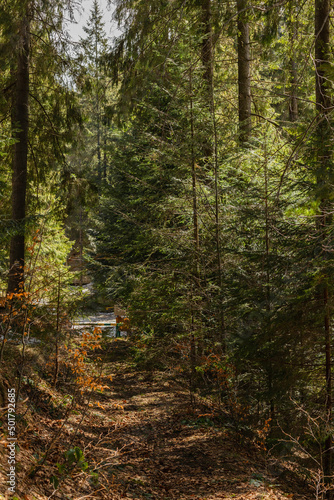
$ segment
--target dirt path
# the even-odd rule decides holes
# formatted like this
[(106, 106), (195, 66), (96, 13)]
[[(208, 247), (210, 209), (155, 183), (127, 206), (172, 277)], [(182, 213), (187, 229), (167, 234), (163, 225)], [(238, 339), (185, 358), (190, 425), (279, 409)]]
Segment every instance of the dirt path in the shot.
[[(165, 500), (189, 500), (247, 499), (278, 500), (289, 498), (298, 499), (312, 498), (314, 496), (298, 494), (299, 488), (292, 476), (285, 472), (284, 483), (269, 475), (264, 458), (253, 449), (237, 444), (228, 432), (221, 427), (211, 426), (205, 408), (192, 409), (189, 400), (189, 394), (170, 374), (158, 372), (152, 375), (134, 370), (128, 362), (129, 341), (119, 340), (110, 343), (104, 368), (105, 374), (114, 376), (103, 393), (94, 393), (89, 411), (83, 421), (81, 415), (74, 415), (65, 427), (62, 440), (56, 443), (43, 472), (31, 482), (23, 471), (20, 492), (25, 500), (60, 499), (82, 500), (88, 498), (118, 500), (123, 498)], [(50, 478), (57, 470), (56, 463), (62, 454), (65, 438), (82, 449), (89, 468), (85, 471), (75, 470), (61, 478), (56, 492), (50, 484)], [(21, 451), (21, 460), (28, 459), (32, 449), (42, 448), (41, 440), (42, 428), (37, 437), (33, 435)], [(50, 420), (49, 426), (61, 425), (61, 420)], [(97, 483), (94, 477), (96, 472), (100, 478)], [(45, 417), (43, 427), (45, 435)]]
[[(254, 457), (254, 450), (249, 452), (235, 442), (225, 430), (205, 425), (208, 420), (202, 417), (203, 426), (199, 424), (205, 408), (195, 410), (190, 406), (189, 393), (167, 374), (157, 372), (153, 376), (130, 370), (125, 359), (128, 348), (125, 340), (114, 343), (109, 362), (113, 377), (110, 392), (103, 395), (104, 414), (104, 422), (95, 432), (108, 434), (108, 447), (104, 446), (104, 450), (96, 450), (95, 460), (100, 463), (101, 484), (103, 475), (106, 484), (113, 484), (108, 493), (101, 491), (107, 498), (170, 499), (180, 500), (185, 499), (210, 500), (227, 498), (248, 499), (277, 499), (288, 498), (275, 485), (275, 478), (267, 476), (265, 461), (260, 455)], [(296, 484), (289, 490), (294, 493), (293, 499), (304, 498), (296, 493)], [(105, 455), (110, 447), (113, 451), (109, 460)]]

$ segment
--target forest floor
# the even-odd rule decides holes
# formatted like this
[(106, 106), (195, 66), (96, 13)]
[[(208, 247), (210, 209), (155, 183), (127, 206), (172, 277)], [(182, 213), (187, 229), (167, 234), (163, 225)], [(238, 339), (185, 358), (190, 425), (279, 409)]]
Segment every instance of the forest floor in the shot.
[[(231, 432), (203, 417), (210, 410), (202, 402), (192, 407), (187, 389), (169, 372), (156, 371), (151, 373), (138, 371), (131, 362), (130, 341), (126, 340), (108, 341), (103, 370), (106, 377), (112, 374), (112, 380), (105, 382), (108, 387), (104, 392), (93, 392), (84, 414), (74, 411), (68, 419), (55, 411), (51, 413), (48, 401), (41, 393), (34, 408), (34, 414), (26, 412), (25, 430), (20, 433), (18, 441), (16, 498), (25, 500), (68, 499), (74, 500), (93, 499), (119, 500), (125, 498), (167, 500), (214, 500), (218, 499), (257, 500), (279, 500), (286, 499), (303, 500), (316, 498), (312, 490), (308, 490), (302, 477), (294, 472), (291, 464), (268, 460), (266, 454), (251, 444), (240, 444)], [(0, 498), (9, 498), (6, 485), (7, 453), (3, 446), (0, 478)], [(63, 469), (59, 466), (63, 461), (64, 452), (75, 446), (82, 450), (81, 462), (75, 461)], [(47, 450), (48, 444), (53, 440), (53, 445), (41, 470), (31, 479), (28, 475), (40, 455)], [(53, 477), (57, 477), (58, 488), (54, 489), (50, 481)], [(269, 474), (276, 468), (280, 474)]]

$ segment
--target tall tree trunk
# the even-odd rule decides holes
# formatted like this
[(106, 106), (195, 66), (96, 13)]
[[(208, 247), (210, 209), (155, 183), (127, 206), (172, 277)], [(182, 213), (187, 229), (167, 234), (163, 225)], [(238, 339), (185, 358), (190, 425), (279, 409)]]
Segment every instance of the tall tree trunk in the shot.
[(296, 57), (296, 49), (295, 49), (297, 37), (297, 23), (295, 19), (295, 11), (296, 9), (295, 0), (291, 0), (288, 5), (289, 11), (290, 22), (289, 31), (290, 55), (289, 68), (289, 90), (290, 94), (289, 99), (289, 119), (292, 123), (298, 120), (298, 102), (297, 95), (298, 77)]
[(53, 387), (56, 387), (58, 379), (59, 371), (59, 348), (60, 326), (60, 310), (61, 288), (61, 274), (59, 270), (58, 275), (58, 283), (57, 298), (56, 319), (56, 336), (55, 340), (56, 344), (55, 361), (55, 370), (53, 383)]
[(105, 117), (104, 121), (103, 132), (103, 180), (105, 184), (107, 180), (107, 134), (107, 125), (108, 123)]
[[(331, 363), (331, 334), (330, 327), (331, 319), (329, 305), (329, 296), (328, 277), (326, 267), (329, 226), (331, 222), (331, 209), (329, 195), (331, 189), (330, 178), (333, 167), (330, 139), (330, 128), (328, 123), (330, 103), (329, 90), (326, 84), (325, 65), (330, 60), (330, 20), (329, 15), (330, 7), (329, 0), (315, 0), (315, 65), (316, 107), (318, 114), (317, 134), (319, 146), (318, 157), (318, 174), (317, 181), (320, 200), (320, 228), (323, 244), (323, 249), (325, 268), (323, 283), (323, 305), (325, 354), (326, 400), (325, 404), (327, 421), (329, 427), (324, 450), (324, 470), (325, 480), (328, 485), (332, 471), (332, 439), (330, 427), (332, 423), (332, 386)], [(327, 498), (333, 499), (333, 489), (327, 492)]]
[(290, 88), (289, 111), (289, 118), (292, 123), (298, 120), (298, 104), (297, 93), (296, 91), (298, 82), (297, 81), (297, 66), (296, 62), (294, 58), (296, 54), (293, 54), (290, 60)]
[(202, 4), (202, 20), (203, 30), (202, 53), (202, 62), (204, 69), (204, 83), (210, 91), (212, 87), (213, 83), (213, 50), (212, 31), (211, 8), (211, 0), (203, 0), (201, 6)]
[(95, 99), (96, 101), (96, 122), (97, 132), (96, 136), (97, 142), (97, 157), (98, 163), (97, 167), (98, 173), (98, 188), (101, 189), (102, 176), (101, 153), (101, 133), (100, 126), (101, 128), (100, 105), (100, 82), (99, 65), (98, 36), (96, 33), (95, 38), (95, 69), (96, 91)]
[[(203, 33), (202, 52), (201, 52), (203, 68), (204, 68), (203, 79), (205, 87), (211, 115), (213, 127), (213, 146), (208, 140), (204, 145), (203, 150), (204, 156), (213, 158), (214, 180), (215, 204), (215, 234), (217, 254), (218, 280), (219, 289), (222, 290), (222, 264), (220, 244), (220, 225), (219, 202), (219, 192), (218, 183), (219, 179), (218, 162), (218, 137), (215, 108), (213, 71), (214, 63), (214, 51), (212, 27), (212, 17), (211, 4), (212, 0), (203, 0), (202, 5), (202, 27)], [(225, 350), (225, 327), (223, 310), (221, 310), (219, 321), (219, 340)]]
[(251, 121), (251, 87), (250, 64), (250, 44), (249, 25), (246, 19), (247, 0), (237, 0), (238, 21), (237, 24), (238, 34), (237, 38), (238, 44), (238, 85), (239, 107), (239, 140), (241, 144), (248, 142), (250, 138), (252, 124)]
[(271, 320), (271, 296), (270, 273), (270, 217), (269, 194), (269, 181), (268, 162), (267, 145), (265, 142), (265, 152), (264, 175), (264, 186), (265, 190), (264, 203), (265, 227), (265, 282), (266, 308), (267, 316), (266, 327), (269, 333), (268, 376), (268, 387), (270, 410), (271, 425), (273, 425), (275, 416), (275, 407), (273, 395), (273, 385), (274, 387), (273, 379), (274, 373), (272, 360), (273, 354), (273, 340)]
[[(323, 66), (324, 63), (328, 63), (330, 51), (329, 46), (330, 33), (329, 28), (329, 8), (330, 10), (329, 0), (315, 0), (315, 48), (316, 82), (316, 106), (319, 113), (321, 114), (322, 118), (325, 118), (328, 112), (330, 105), (330, 99), (328, 90), (326, 87), (326, 83), (325, 70)], [(321, 124), (323, 120), (322, 119), (318, 122)]]
[[(201, 29), (202, 33), (201, 57), (203, 68), (203, 79), (204, 95), (211, 113), (212, 111), (212, 103), (211, 94), (213, 86), (213, 49), (212, 30), (211, 7), (211, 0), (203, 0), (201, 4), (201, 16), (202, 20)], [(211, 138), (211, 129), (206, 136), (202, 146), (203, 156), (206, 161), (211, 161), (213, 154), (213, 148)]]
[(100, 124), (99, 107), (99, 103), (97, 103), (98, 114), (97, 117), (97, 147), (98, 167), (98, 182), (99, 190), (101, 185), (102, 179), (102, 175), (101, 156), (101, 152), (100, 133)]
[(23, 291), (24, 285), (25, 241), (26, 194), (27, 177), (28, 137), (29, 115), (29, 47), (30, 42), (29, 29), (29, 18), (27, 13), (21, 22), (16, 77), (16, 84), (13, 102), (12, 123), (14, 133), (12, 134), (16, 140), (13, 153), (12, 196), (12, 219), (16, 226), (16, 234), (12, 237), (10, 245), (10, 267), (8, 283), (8, 293)]
[[(197, 183), (196, 166), (194, 143), (195, 141), (194, 118), (193, 111), (193, 99), (192, 76), (192, 72), (190, 68), (189, 80), (190, 102), (190, 121), (191, 143), (191, 163), (192, 185), (193, 217), (193, 240), (195, 257), (193, 274), (197, 289), (199, 284), (200, 266), (199, 256), (200, 248), (199, 234), (198, 213)], [(195, 306), (193, 298), (193, 285), (192, 283), (191, 312), (191, 324), (190, 347), (190, 365), (191, 363), (190, 385), (191, 403), (193, 403), (195, 378), (196, 372), (196, 340), (195, 336), (196, 328), (196, 324), (195, 320), (196, 314)]]

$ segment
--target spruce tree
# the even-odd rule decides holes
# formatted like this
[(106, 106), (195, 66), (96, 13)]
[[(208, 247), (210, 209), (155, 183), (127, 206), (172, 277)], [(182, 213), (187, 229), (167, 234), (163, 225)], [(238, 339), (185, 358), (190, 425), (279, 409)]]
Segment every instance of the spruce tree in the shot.
[(93, 121), (92, 125), (95, 143), (94, 149), (97, 159), (97, 184), (101, 187), (102, 178), (106, 179), (106, 128), (107, 118), (106, 111), (107, 107), (106, 102), (107, 82), (105, 72), (103, 69), (103, 57), (105, 56), (107, 47), (107, 38), (105, 32), (103, 18), (98, 1), (94, 1), (87, 24), (83, 29), (87, 36), (80, 41), (82, 49), (83, 63), (82, 73), (80, 79), (84, 81), (83, 94), (87, 93), (95, 95), (92, 105), (92, 111)]

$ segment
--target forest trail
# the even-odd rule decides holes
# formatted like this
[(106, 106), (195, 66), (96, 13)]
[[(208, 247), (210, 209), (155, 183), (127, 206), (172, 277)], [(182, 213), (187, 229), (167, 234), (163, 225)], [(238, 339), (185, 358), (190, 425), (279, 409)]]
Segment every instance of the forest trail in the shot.
[[(151, 373), (138, 371), (131, 363), (130, 351), (131, 341), (119, 339), (107, 343), (104, 362), (104, 374), (112, 377), (108, 384), (109, 388), (102, 392), (92, 392), (89, 409), (84, 418), (79, 414), (73, 415), (67, 423), (62, 437), (55, 445), (47, 464), (34, 480), (29, 480), (22, 470), (19, 497), (26, 500), (67, 499), (75, 500), (92, 499), (119, 500), (124, 498), (162, 500), (214, 500), (218, 499), (257, 500), (310, 499), (314, 496), (299, 485), (287, 468), (279, 479), (270, 476), (263, 454), (250, 445), (239, 445), (232, 433), (214, 423), (208, 416), (209, 408), (198, 404), (194, 410), (190, 403), (189, 392), (179, 383), (171, 373), (158, 371)], [(68, 445), (81, 447), (89, 467), (86, 471), (75, 469), (60, 478), (57, 491), (50, 484), (50, 477), (57, 472), (56, 464)], [(56, 427), (58, 421), (44, 415), (39, 423), (41, 428), (30, 435), (20, 453), (20, 459), (24, 468), (31, 457), (32, 450), (43, 449), (41, 441), (50, 437), (45, 434)], [(89, 471), (98, 472), (98, 480), (95, 484)]]
[[(110, 389), (101, 394), (95, 393), (93, 397), (94, 409), (85, 423), (81, 426), (83, 445), (87, 450), (87, 459), (99, 472), (99, 485), (92, 491), (87, 484), (86, 476), (81, 473), (81, 494), (72, 498), (81, 498), (89, 493), (94, 498), (120, 499), (125, 498), (177, 500), (186, 499), (206, 500), (223, 499), (278, 499), (289, 498), (300, 499), (308, 497), (297, 494), (295, 485), (286, 486), (284, 493), (274, 486), (276, 479), (267, 475), (265, 461), (261, 454), (238, 445), (223, 428), (205, 425), (211, 421), (199, 416), (208, 411), (202, 408), (193, 409), (190, 404), (189, 393), (167, 373), (157, 372), (151, 374), (135, 371), (128, 362), (129, 342), (122, 340), (111, 343), (104, 370), (112, 373), (113, 379), (110, 383)], [(71, 479), (64, 482), (70, 487)]]

